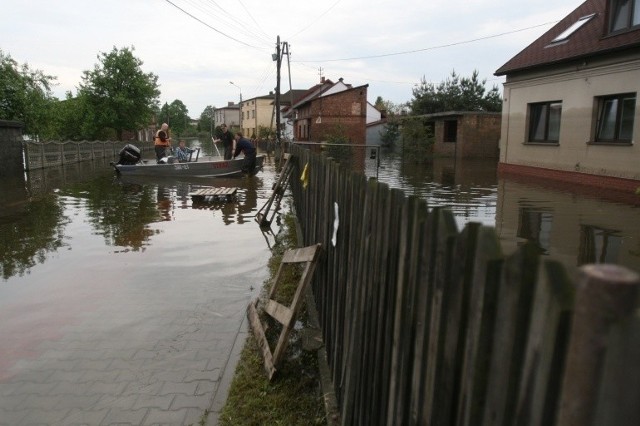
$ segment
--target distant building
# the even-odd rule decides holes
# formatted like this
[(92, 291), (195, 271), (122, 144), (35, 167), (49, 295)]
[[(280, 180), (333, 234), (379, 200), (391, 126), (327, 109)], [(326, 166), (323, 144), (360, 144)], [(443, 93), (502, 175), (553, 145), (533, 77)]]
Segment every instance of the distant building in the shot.
[(288, 112), (293, 104), (306, 93), (307, 90), (293, 89), (283, 93), (280, 97), (280, 113), (281, 133), (281, 137), (283, 140), (292, 141), (294, 136), (293, 127), (293, 122), (287, 115)]
[(240, 106), (232, 102), (228, 102), (227, 107), (217, 108), (214, 109), (214, 122), (216, 126), (220, 126), (221, 124), (225, 124), (229, 127), (240, 128)]
[(496, 112), (460, 111), (445, 112), (430, 114), (422, 116), (429, 126), (434, 137), (433, 156), (463, 158), (497, 158), (499, 154), (499, 147), (501, 119), (501, 114)]
[(640, 148), (634, 139), (640, 134), (640, 120), (637, 96), (640, 86), (640, 3), (623, 0), (587, 0), (548, 31), (507, 62), (494, 73), (499, 76), (505, 76), (499, 171), (534, 175), (571, 182), (630, 191), (638, 187), (640, 179)]
[(243, 135), (249, 138), (253, 138), (258, 136), (258, 131), (260, 127), (275, 128), (275, 115), (273, 103), (275, 97), (275, 93), (271, 92), (267, 95), (260, 96), (242, 101), (240, 115)]
[(336, 83), (323, 78), (320, 83), (307, 90), (305, 94), (293, 104), (287, 113), (287, 117), (293, 121), (294, 137), (296, 141), (306, 141), (321, 142), (333, 135), (345, 136), (349, 143), (362, 145), (366, 144), (366, 126), (368, 109), (367, 94), (368, 85), (353, 87), (344, 83), (342, 78)]

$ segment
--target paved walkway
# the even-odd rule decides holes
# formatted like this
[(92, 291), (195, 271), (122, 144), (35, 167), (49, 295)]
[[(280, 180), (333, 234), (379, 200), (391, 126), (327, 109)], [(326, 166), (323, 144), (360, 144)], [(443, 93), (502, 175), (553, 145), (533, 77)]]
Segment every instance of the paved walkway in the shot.
[[(219, 411), (224, 404), (240, 351), (246, 337), (245, 310), (248, 298), (237, 296), (233, 299), (226, 297), (189, 307), (183, 305), (178, 309), (159, 305), (159, 299), (152, 299), (152, 303), (137, 305), (135, 318), (131, 318), (132, 308), (124, 306), (125, 317), (118, 316), (120, 309), (112, 304), (78, 318), (54, 318), (65, 323), (63, 334), (57, 324), (40, 323), (38, 345), (18, 344), (15, 349), (23, 352), (19, 362), (10, 368), (0, 369), (0, 425), (180, 425), (199, 424), (206, 409), (210, 410), (207, 425), (216, 425)], [(13, 343), (27, 341), (23, 333), (13, 338)]]

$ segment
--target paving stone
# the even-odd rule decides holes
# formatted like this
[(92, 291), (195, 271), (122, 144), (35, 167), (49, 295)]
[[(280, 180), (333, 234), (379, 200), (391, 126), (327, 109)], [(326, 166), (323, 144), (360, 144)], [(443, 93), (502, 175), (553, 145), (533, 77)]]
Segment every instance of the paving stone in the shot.
[(169, 426), (178, 425), (184, 425), (187, 413), (187, 409), (175, 410), (166, 410), (150, 409), (148, 414), (144, 420), (143, 425), (152, 425), (156, 426), (165, 425)]
[(26, 415), (22, 418), (18, 424), (33, 425), (40, 425), (38, 424), (46, 425), (62, 423), (62, 420), (67, 417), (70, 410), (61, 410), (39, 409), (28, 409)]
[(201, 395), (194, 396), (180, 395), (176, 395), (171, 405), (170, 409), (193, 408), (199, 408), (203, 410), (208, 409), (211, 403), (213, 396), (213, 392), (209, 392)]
[(103, 425), (126, 424), (134, 425), (138, 425), (142, 424), (145, 417), (146, 417), (149, 410), (148, 409), (130, 410), (126, 410), (115, 408), (109, 410), (107, 414), (100, 424)]
[(165, 382), (162, 387), (161, 392), (162, 395), (170, 394), (174, 394), (195, 395), (198, 386), (198, 382), (183, 383)]
[(109, 410), (108, 408), (100, 409), (91, 409), (84, 408), (80, 409), (72, 409), (68, 414), (61, 422), (64, 425), (72, 426), (97, 425), (102, 424)]
[(133, 406), (133, 409), (148, 408), (153, 408), (163, 410), (167, 410), (171, 407), (173, 402), (177, 396), (172, 394), (167, 395), (142, 395), (138, 397)]

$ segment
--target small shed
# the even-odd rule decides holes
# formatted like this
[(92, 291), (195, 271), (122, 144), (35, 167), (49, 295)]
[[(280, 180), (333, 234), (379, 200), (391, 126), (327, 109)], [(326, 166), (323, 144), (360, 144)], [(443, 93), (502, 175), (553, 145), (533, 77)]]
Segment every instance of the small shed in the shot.
[(463, 158), (499, 158), (499, 145), (501, 126), (501, 112), (462, 111), (446, 112), (422, 115), (435, 138), (433, 149), (433, 156)]

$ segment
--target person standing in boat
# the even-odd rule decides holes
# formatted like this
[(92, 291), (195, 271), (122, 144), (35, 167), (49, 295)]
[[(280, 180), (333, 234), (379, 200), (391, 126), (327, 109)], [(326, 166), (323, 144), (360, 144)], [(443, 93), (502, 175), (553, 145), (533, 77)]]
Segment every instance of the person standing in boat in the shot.
[(235, 150), (233, 158), (236, 158), (240, 153), (244, 153), (244, 162), (242, 168), (242, 172), (251, 174), (254, 170), (256, 166), (256, 155), (257, 151), (255, 147), (251, 141), (243, 136), (242, 132), (237, 132), (235, 136)]
[(156, 133), (154, 140), (154, 146), (157, 159), (158, 163), (162, 158), (166, 157), (166, 150), (170, 147), (170, 143), (171, 139), (169, 135), (168, 123), (163, 123), (160, 128)]
[(234, 137), (232, 133), (228, 131), (226, 124), (223, 123), (220, 127), (222, 131), (222, 133), (219, 138), (214, 141), (215, 142), (223, 141), (222, 142), (224, 149), (224, 159), (227, 160), (233, 159), (232, 158), (235, 147), (235, 142)]

